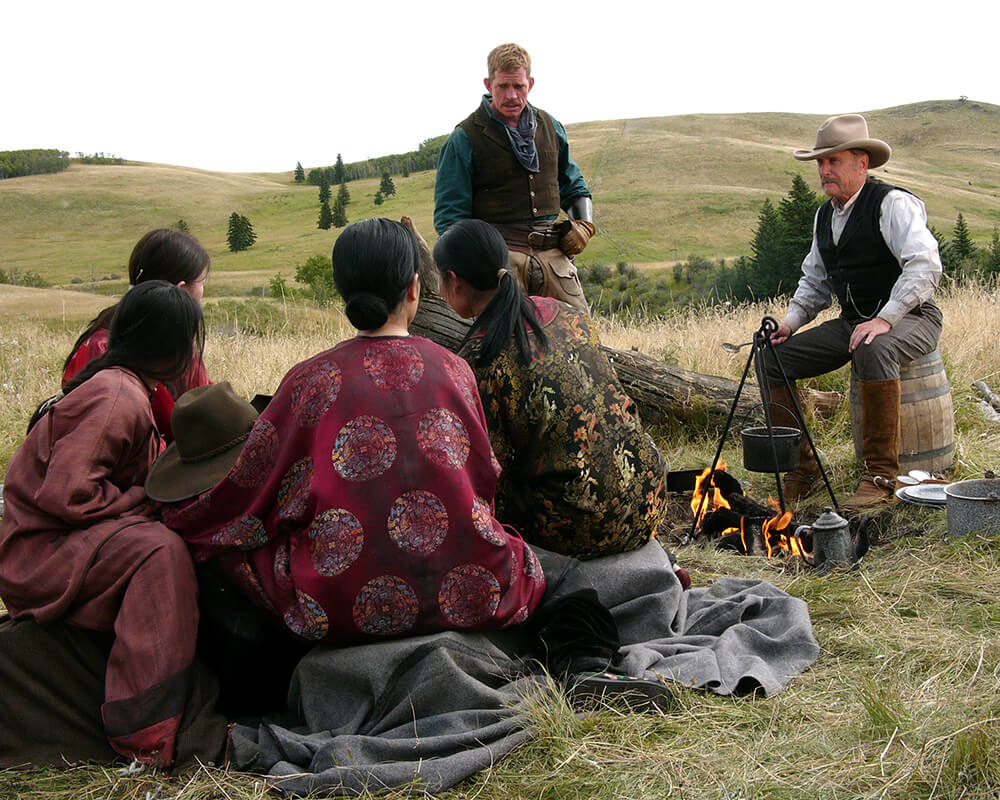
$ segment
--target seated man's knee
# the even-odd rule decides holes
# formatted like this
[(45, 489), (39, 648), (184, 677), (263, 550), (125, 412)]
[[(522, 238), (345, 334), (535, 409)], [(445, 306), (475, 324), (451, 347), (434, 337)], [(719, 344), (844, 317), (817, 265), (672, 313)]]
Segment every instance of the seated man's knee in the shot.
[(869, 344), (862, 344), (854, 352), (852, 356), (852, 368), (860, 381), (895, 379), (900, 376), (899, 353), (892, 340), (887, 337), (878, 336)]

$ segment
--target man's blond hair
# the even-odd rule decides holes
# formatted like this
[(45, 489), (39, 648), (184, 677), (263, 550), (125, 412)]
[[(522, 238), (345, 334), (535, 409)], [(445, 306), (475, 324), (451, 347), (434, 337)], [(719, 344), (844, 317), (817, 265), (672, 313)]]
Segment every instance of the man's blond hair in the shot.
[(522, 47), (514, 43), (506, 43), (496, 47), (489, 53), (487, 62), (488, 70), (488, 78), (492, 79), (493, 75), (497, 72), (512, 72), (524, 67), (526, 76), (530, 77), (531, 71), (531, 58), (527, 51)]

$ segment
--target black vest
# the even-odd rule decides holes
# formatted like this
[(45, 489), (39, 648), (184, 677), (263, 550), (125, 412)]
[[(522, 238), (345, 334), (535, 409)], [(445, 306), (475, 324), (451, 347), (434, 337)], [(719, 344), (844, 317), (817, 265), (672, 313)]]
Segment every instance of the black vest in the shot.
[(459, 125), (467, 134), (472, 150), (473, 172), (473, 186), (472, 217), (493, 223), (502, 224), (530, 223), (534, 218), (557, 216), (560, 210), (560, 198), (558, 172), (559, 142), (552, 120), (546, 112), (536, 109), (537, 125), (535, 141), (539, 156), (540, 173), (531, 173), (524, 169), (517, 160), (502, 124), (494, 120), (481, 102), (478, 109)]
[(831, 283), (841, 306), (841, 316), (850, 322), (857, 323), (874, 317), (888, 300), (892, 289), (902, 271), (899, 263), (886, 244), (880, 230), (881, 203), (888, 192), (897, 187), (868, 179), (855, 202), (838, 244), (833, 243), (832, 226), (833, 207), (831, 200), (827, 200), (818, 211), (816, 231), (817, 245)]

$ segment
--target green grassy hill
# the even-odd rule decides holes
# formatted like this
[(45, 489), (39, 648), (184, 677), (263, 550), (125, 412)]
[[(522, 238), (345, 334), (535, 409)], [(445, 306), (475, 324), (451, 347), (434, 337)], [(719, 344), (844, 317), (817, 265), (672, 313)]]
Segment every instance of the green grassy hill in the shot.
[[(144, 231), (184, 219), (213, 255), (217, 295), (228, 285), (262, 285), (278, 271), (288, 277), (307, 256), (329, 252), (337, 232), (317, 230), (317, 187), (293, 184), (292, 174), (231, 174), (152, 164), (105, 166), (76, 164), (63, 173), (0, 180), (0, 270), (36, 271), (52, 283), (67, 285), (123, 273), (131, 247)], [(567, 127), (573, 151), (594, 191), (599, 234), (580, 260), (584, 262), (655, 264), (695, 255), (730, 257), (745, 253), (762, 201), (785, 195), (796, 172), (816, 187), (815, 165), (792, 160), (790, 151), (811, 144), (821, 116), (771, 113), (763, 114), (696, 115), (583, 123)], [(873, 135), (888, 140), (895, 157), (875, 174), (914, 191), (926, 201), (932, 226), (948, 235), (960, 211), (977, 240), (986, 240), (1000, 215), (1000, 107), (973, 101), (933, 101), (866, 112)], [(432, 243), (433, 170), (394, 178), (398, 194), (380, 207), (373, 204), (377, 179), (350, 182), (349, 218), (409, 215)], [(235, 210), (251, 218), (258, 236), (257, 246), (235, 255), (226, 249), (225, 236), (229, 214)]]

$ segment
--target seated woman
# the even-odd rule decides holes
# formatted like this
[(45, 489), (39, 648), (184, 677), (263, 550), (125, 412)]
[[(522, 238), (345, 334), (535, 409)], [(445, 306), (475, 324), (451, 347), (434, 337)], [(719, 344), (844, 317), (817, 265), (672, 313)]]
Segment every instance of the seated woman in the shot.
[[(129, 284), (135, 286), (150, 280), (165, 280), (180, 287), (200, 303), (210, 266), (210, 258), (207, 252), (192, 235), (173, 229), (157, 229), (146, 233), (134, 247), (129, 260)], [(210, 383), (200, 353), (185, 373), (158, 386), (152, 398), (153, 415), (160, 433), (168, 443), (173, 440), (170, 424), (170, 416), (175, 400), (188, 389)], [(105, 309), (91, 322), (77, 340), (65, 362), (62, 384), (64, 388), (85, 365), (105, 352), (108, 348), (109, 324), (117, 306), (113, 305)]]
[(541, 599), (545, 585), (538, 559), (517, 534), (498, 524), (492, 513), (497, 471), (474, 378), (465, 361), (428, 340), (407, 334), (419, 298), (417, 243), (400, 223), (371, 218), (345, 228), (332, 251), (335, 283), (358, 335), (293, 367), (256, 423), (232, 468), (222, 481), (165, 518), (187, 540), (197, 560), (215, 559), (258, 603), (302, 639), (340, 645), (374, 637), (418, 634), (445, 629), (484, 630), (524, 621)]
[[(188, 293), (165, 281), (147, 281), (129, 290), (117, 306), (109, 327), (107, 352), (91, 362), (66, 386), (65, 395), (47, 410), (9, 462), (4, 488), (5, 509), (0, 525), (0, 596), (14, 621), (3, 623), (2, 665), (5, 714), (19, 706), (32, 709), (30, 718), (60, 721), (25, 729), (7, 719), (0, 727), (0, 763), (52, 763), (60, 755), (70, 758), (92, 756), (94, 747), (77, 743), (102, 718), (107, 740), (116, 753), (151, 764), (170, 765), (175, 761), (182, 722), (201, 713), (189, 707), (196, 679), (194, 663), (198, 613), (194, 567), (184, 542), (151, 516), (142, 483), (162, 447), (149, 404), (159, 384), (186, 374), (203, 343), (204, 327), (199, 304)], [(27, 680), (32, 672), (15, 642), (42, 641), (30, 632), (35, 622), (40, 629), (62, 624), (99, 634), (111, 647), (104, 651), (103, 696), (91, 706), (74, 692), (88, 682), (66, 681), (62, 661), (74, 662), (73, 653), (59, 649), (52, 659), (40, 652), (35, 663), (37, 682), (13, 686), (6, 679), (13, 674)], [(197, 755), (205, 759), (218, 758), (225, 744), (226, 726), (221, 716), (203, 717)]]
[(586, 558), (636, 549), (652, 539), (665, 509), (665, 465), (654, 443), (643, 430), (631, 399), (625, 394), (586, 317), (569, 306), (549, 298), (525, 298), (508, 268), (508, 251), (500, 234), (488, 223), (471, 219), (455, 224), (437, 241), (433, 254), (441, 276), (441, 295), (462, 318), (476, 318), (459, 353), (469, 361), (477, 379), (494, 451), (502, 468), (497, 493), (497, 517), (521, 531), (527, 541), (560, 553)]

